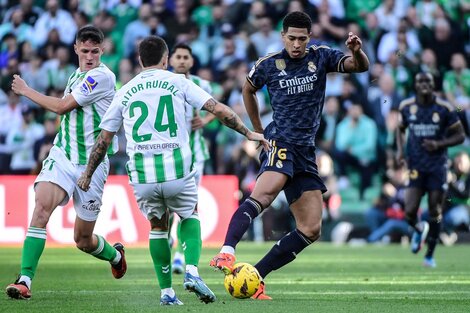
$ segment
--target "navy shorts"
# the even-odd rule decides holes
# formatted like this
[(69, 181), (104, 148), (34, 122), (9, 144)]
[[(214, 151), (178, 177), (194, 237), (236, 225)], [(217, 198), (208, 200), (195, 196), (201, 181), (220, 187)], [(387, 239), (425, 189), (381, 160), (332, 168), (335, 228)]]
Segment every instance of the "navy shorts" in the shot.
[(273, 140), (270, 140), (273, 148), (267, 153), (263, 150), (260, 155), (261, 166), (259, 176), (265, 171), (272, 171), (282, 173), (287, 175), (289, 179), (283, 189), (289, 204), (300, 198), (303, 192), (311, 190), (320, 190), (323, 194), (327, 189), (318, 173), (318, 168), (316, 163), (315, 146), (303, 146), (290, 144)]
[(434, 190), (447, 191), (447, 168), (443, 167), (441, 169), (433, 171), (427, 172), (422, 171), (415, 169), (409, 169), (409, 182), (408, 187), (421, 189), (425, 191), (436, 191)]

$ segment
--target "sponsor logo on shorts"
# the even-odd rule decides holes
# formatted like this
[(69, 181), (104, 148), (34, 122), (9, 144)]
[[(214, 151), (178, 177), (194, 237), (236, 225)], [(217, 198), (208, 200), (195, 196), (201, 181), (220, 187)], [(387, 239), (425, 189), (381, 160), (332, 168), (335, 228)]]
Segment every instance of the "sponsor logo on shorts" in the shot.
[(83, 203), (82, 208), (88, 211), (95, 212), (97, 215), (100, 211), (100, 203), (96, 200), (88, 200), (84, 205)]

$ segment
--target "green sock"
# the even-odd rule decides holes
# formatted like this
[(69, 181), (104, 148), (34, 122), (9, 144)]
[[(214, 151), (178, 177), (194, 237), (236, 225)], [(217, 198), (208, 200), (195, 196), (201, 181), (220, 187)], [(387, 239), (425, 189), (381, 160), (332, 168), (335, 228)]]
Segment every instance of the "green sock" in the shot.
[(98, 244), (97, 249), (89, 253), (90, 254), (97, 258), (101, 260), (105, 260), (110, 262), (114, 260), (116, 258), (118, 251), (113, 247), (101, 236), (94, 234), (98, 240)]
[(183, 254), (184, 252), (182, 244), (181, 233), (181, 221), (179, 221), (177, 225), (177, 232), (176, 230), (177, 236), (177, 252), (179, 252)]
[(44, 249), (46, 241), (47, 236), (45, 228), (29, 227), (24, 241), (22, 253), (21, 271), (20, 273), (33, 279), (37, 268), (38, 263)]
[(200, 221), (197, 216), (192, 216), (181, 221), (181, 234), (182, 244), (184, 248), (185, 261), (187, 265), (193, 265), (197, 266), (200, 258), (202, 245)]
[(154, 267), (159, 283), (161, 289), (168, 288), (172, 287), (171, 254), (170, 247), (168, 241), (168, 231), (150, 231), (149, 240), (149, 248), (151, 256), (153, 261)]

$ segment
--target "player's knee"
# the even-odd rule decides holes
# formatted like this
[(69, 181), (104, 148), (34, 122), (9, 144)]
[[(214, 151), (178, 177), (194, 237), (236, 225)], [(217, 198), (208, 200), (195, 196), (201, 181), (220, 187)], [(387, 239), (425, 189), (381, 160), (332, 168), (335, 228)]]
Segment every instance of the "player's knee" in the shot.
[(307, 237), (313, 242), (319, 239), (321, 235), (321, 222), (319, 223), (313, 223), (310, 225), (306, 225), (300, 226), (300, 224), (297, 228)]

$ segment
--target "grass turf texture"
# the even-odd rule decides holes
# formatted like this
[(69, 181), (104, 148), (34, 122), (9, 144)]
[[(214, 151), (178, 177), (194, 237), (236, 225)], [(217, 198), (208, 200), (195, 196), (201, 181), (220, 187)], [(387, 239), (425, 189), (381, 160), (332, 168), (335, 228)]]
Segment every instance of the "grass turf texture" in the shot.
[[(273, 301), (238, 300), (230, 297), (223, 287), (223, 274), (213, 271), (208, 265), (209, 260), (219, 250), (204, 248), (200, 264), (200, 274), (219, 299), (215, 303), (206, 305), (198, 301), (195, 295), (184, 291), (182, 285), (183, 275), (174, 275), (174, 287), (179, 298), (184, 302), (184, 306), (168, 308), (159, 306), (160, 293), (147, 248), (127, 248), (128, 273), (120, 280), (113, 279), (108, 264), (95, 259), (73, 248), (45, 248), (33, 286), (33, 298), (28, 301), (13, 301), (4, 294), (0, 297), (0, 312), (153, 312), (164, 310), (175, 312), (257, 312), (441, 312), (470, 312), (470, 245), (460, 245), (449, 247), (439, 246), (437, 252), (437, 268), (431, 269), (422, 267), (422, 252), (417, 256), (410, 253), (408, 248), (395, 245), (388, 246), (338, 247), (322, 242), (306, 249), (295, 261), (284, 268), (270, 274), (266, 280), (268, 294), (274, 297)], [(19, 270), (21, 248), (0, 248), (0, 286), (4, 292), (5, 286), (14, 281)], [(241, 243), (237, 250), (237, 261), (255, 263), (270, 248), (271, 244)]]

